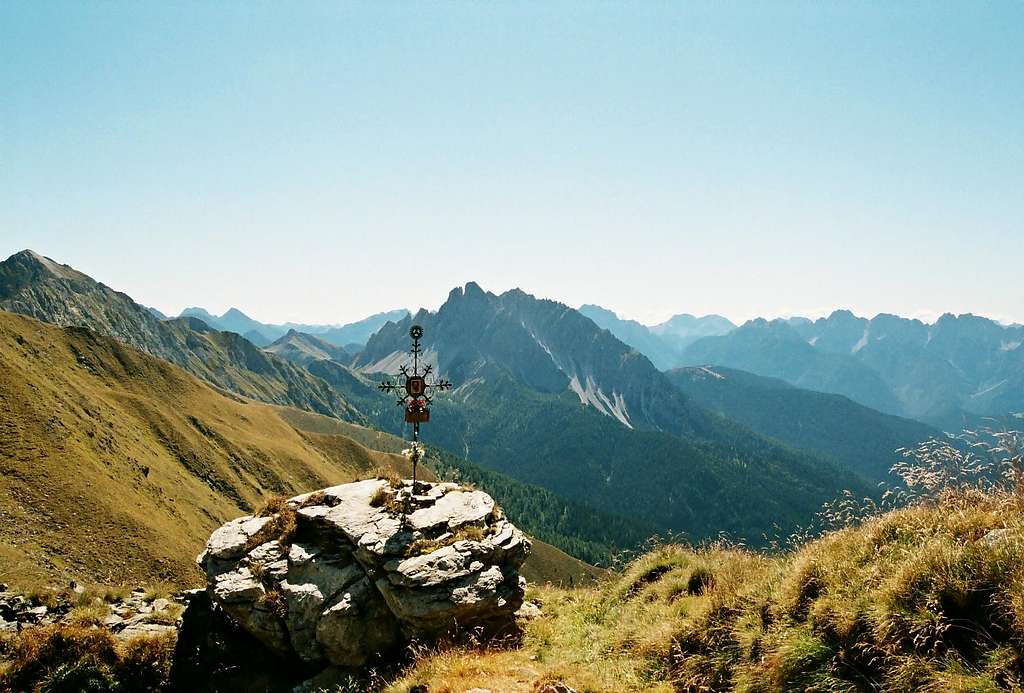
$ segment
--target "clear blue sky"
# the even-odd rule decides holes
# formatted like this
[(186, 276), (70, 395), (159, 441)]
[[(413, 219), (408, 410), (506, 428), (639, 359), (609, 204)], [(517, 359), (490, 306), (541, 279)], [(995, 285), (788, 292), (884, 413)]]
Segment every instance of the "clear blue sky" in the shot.
[(170, 313), (197, 303), (217, 312), (236, 305), (260, 320), (342, 322), (392, 307), (437, 307), (452, 287), (472, 279), (494, 292), (515, 286), (574, 305), (592, 301), (649, 323), (679, 312), (720, 313), (734, 319), (850, 308), (861, 314), (968, 312), (1024, 322), (1024, 2), (392, 3), (264, 3), (50, 2), (0, 2), (0, 256), (31, 247)]

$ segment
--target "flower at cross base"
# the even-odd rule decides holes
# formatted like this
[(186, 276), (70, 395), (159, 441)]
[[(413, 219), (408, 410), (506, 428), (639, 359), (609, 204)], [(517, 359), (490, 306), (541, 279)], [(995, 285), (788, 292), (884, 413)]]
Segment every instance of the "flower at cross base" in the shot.
[(401, 454), (411, 461), (421, 461), (425, 456), (425, 448), (420, 442), (412, 442), (411, 447), (402, 450)]

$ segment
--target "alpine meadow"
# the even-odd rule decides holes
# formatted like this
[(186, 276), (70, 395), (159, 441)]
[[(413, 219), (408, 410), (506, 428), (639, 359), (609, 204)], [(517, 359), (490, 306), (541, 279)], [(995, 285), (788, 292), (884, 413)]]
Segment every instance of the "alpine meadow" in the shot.
[(0, 693), (979, 693), (1024, 691), (1024, 171), (1024, 6), (1018, 3), (506, 3), (81, 3), (47, 0), (0, 6)]

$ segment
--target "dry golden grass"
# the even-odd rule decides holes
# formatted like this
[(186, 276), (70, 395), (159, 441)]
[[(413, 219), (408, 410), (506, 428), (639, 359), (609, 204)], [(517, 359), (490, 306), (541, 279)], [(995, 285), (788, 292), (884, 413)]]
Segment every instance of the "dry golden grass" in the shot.
[(383, 507), (388, 501), (393, 494), (388, 493), (387, 489), (382, 487), (375, 490), (369, 501), (369, 505), (376, 508)]
[(422, 538), (416, 540), (409, 545), (406, 551), (406, 556), (413, 556), (429, 554), (442, 548), (463, 540), (478, 542), (483, 540), (485, 536), (484, 528), (474, 525), (467, 525), (460, 528), (441, 539), (430, 539)]
[[(722, 545), (696, 549), (665, 545), (635, 561), (619, 576), (586, 588), (532, 587), (528, 596), (542, 603), (544, 615), (527, 625), (521, 648), (502, 650), (464, 648), (424, 654), (383, 690), (403, 693), (420, 684), (432, 691), (462, 691), (475, 687), (506, 691), (532, 691), (540, 680), (561, 680), (579, 691), (931, 691), (1021, 690), (1024, 673), (1024, 510), (1015, 496), (969, 494), (881, 515), (856, 527), (836, 531), (792, 553), (770, 557)], [(1008, 536), (996, 543), (981, 540), (992, 529), (1009, 529)]]
[(147, 584), (144, 588), (143, 598), (148, 601), (152, 601), (161, 598), (169, 598), (178, 590), (177, 586), (173, 583), (165, 581), (159, 581)]
[(268, 610), (282, 618), (286, 618), (288, 611), (288, 607), (286, 598), (278, 589), (273, 589), (265, 592), (258, 600), (261, 605), (265, 606)]
[(25, 691), (119, 691), (126, 693), (158, 690), (169, 677), (175, 639), (173, 634), (137, 638), (124, 642), (119, 641), (105, 629), (77, 624), (63, 624), (27, 629), (0, 642), (0, 693), (13, 693)]
[(254, 514), (256, 517), (267, 517), (278, 513), (287, 507), (287, 497), (280, 494), (276, 494), (267, 498), (260, 507)]
[[(1024, 506), (1016, 496), (968, 494), (943, 498), (942, 502), (894, 511), (829, 534), (787, 555), (767, 556), (720, 544), (701, 548), (665, 545), (635, 560), (623, 573), (582, 588), (531, 586), (527, 597), (542, 604), (543, 616), (526, 624), (521, 642), (507, 647), (466, 645), (419, 651), (407, 668), (366, 689), (405, 693), (424, 684), (431, 693), (454, 693), (478, 687), (494, 691), (534, 693), (546, 682), (562, 681), (581, 692), (745, 691), (762, 693), (790, 691), (977, 691), (1020, 690), (1024, 672)], [(64, 626), (38, 629), (2, 646), (0, 660), (6, 661), (0, 681), (15, 691), (14, 681), (39, 681), (57, 676), (122, 675), (128, 662), (154, 662), (131, 675), (156, 677), (162, 669), (159, 650), (128, 655), (92, 627), (100, 611), (80, 606)], [(984, 538), (993, 529), (1007, 530), (998, 541)], [(57, 671), (63, 662), (73, 662), (78, 669)], [(269, 594), (267, 602), (276, 608), (277, 595)]]
[(111, 613), (109, 607), (105, 604), (89, 604), (91, 605), (78, 606), (71, 610), (64, 621), (70, 626), (88, 627), (102, 625), (105, 618)]
[(150, 614), (148, 620), (153, 623), (169, 625), (174, 625), (184, 612), (184, 605), (173, 603), (165, 609), (160, 611), (156, 611)]
[(326, 495), (322, 489), (309, 494), (300, 504), (299, 507), (302, 508), (324, 504), (326, 500)]

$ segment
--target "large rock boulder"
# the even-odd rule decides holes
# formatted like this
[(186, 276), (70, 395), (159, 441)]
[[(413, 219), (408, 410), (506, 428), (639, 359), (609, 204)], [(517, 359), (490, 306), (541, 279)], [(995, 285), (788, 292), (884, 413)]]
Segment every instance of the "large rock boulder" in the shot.
[(308, 663), (355, 667), (414, 638), (425, 641), (469, 631), (486, 636), (514, 632), (516, 611), (522, 606), (525, 582), (517, 571), (529, 553), (529, 540), (507, 520), (488, 494), (449, 483), (418, 483), (414, 493), (411, 483), (372, 478), (294, 497), (270, 515), (235, 519), (215, 531), (197, 560), (206, 573), (209, 596), (243, 628), (273, 652)]

